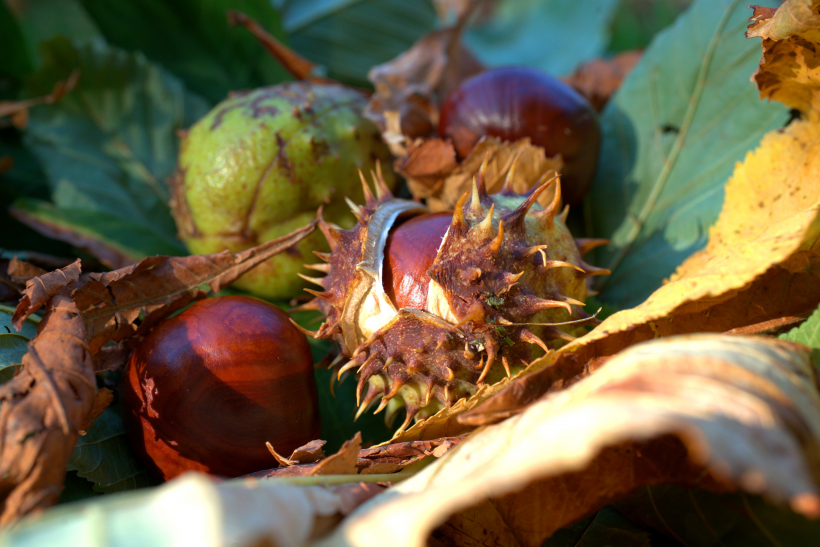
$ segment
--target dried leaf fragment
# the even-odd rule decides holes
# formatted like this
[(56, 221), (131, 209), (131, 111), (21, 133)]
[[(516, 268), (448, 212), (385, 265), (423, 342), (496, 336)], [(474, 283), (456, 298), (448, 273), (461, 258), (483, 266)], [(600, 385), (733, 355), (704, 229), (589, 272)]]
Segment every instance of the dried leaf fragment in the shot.
[(76, 441), (81, 425), (91, 411), (97, 390), (83, 321), (75, 304), (66, 295), (56, 295), (50, 300), (36, 337), (28, 343), (29, 352), (22, 359), (23, 366), (19, 374), (0, 388), (0, 498), (2, 502), (1, 524), (8, 524), (28, 513), (41, 510), (56, 502), (63, 486), (67, 461)]
[[(820, 516), (820, 460), (820, 396), (816, 388), (816, 374), (806, 347), (762, 337), (699, 335), (663, 339), (635, 346), (607, 362), (596, 373), (532, 405), (524, 413), (475, 433), (454, 451), (352, 514), (326, 544), (369, 545), (376, 539), (394, 545), (423, 546), (430, 532), (454, 512), (475, 505), (479, 500), (547, 488), (538, 497), (527, 500), (543, 521), (534, 536), (525, 536), (523, 545), (537, 545), (557, 529), (644, 485), (671, 482), (707, 487), (719, 491), (739, 489), (765, 496), (811, 518)], [(606, 477), (604, 484), (588, 477)], [(515, 515), (505, 515), (508, 525)]]
[(609, 59), (595, 59), (582, 65), (573, 73), (563, 80), (574, 88), (586, 98), (598, 112), (602, 111), (609, 99), (618, 89), (623, 80), (640, 59), (642, 55), (641, 51), (634, 50), (621, 53)]

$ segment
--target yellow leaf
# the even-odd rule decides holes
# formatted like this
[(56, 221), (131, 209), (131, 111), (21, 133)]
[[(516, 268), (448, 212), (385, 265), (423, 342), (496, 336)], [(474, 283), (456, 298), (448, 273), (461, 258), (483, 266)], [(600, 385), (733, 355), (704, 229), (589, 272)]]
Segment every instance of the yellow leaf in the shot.
[(820, 3), (816, 0), (788, 0), (777, 9), (756, 7), (746, 37), (762, 37), (763, 55), (759, 67), (752, 79), (757, 83), (762, 97), (776, 100), (805, 113), (820, 112), (820, 51), (814, 46), (820, 43)]

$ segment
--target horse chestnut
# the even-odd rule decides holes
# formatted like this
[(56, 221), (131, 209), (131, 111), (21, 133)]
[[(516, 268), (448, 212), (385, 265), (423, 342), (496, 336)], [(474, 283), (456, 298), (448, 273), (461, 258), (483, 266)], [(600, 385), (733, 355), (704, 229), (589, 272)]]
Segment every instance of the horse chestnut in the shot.
[(278, 452), (285, 454), (319, 436), (320, 426), (317, 392), (310, 347), (305, 336), (290, 323), (286, 313), (263, 301), (243, 296), (226, 296), (199, 301), (180, 314), (164, 321), (149, 334), (132, 355), (125, 372), (121, 392), (126, 430), (137, 453), (166, 481), (190, 469), (227, 477), (238, 476), (270, 467), (275, 463), (264, 443), (270, 442)]
[(411, 218), (391, 230), (386, 241), (383, 275), (384, 290), (397, 309), (406, 308), (425, 309), (430, 278), (426, 272), (434, 262), (438, 250), (450, 224), (452, 217), (452, 212), (439, 212)]
[(562, 155), (565, 167), (562, 178), (562, 194), (567, 203), (578, 203), (592, 183), (600, 147), (601, 134), (596, 112), (585, 98), (568, 85), (553, 77), (536, 69), (523, 67), (507, 67), (489, 70), (467, 79), (452, 91), (441, 106), (438, 132), (441, 138), (451, 138), (457, 153), (462, 158), (467, 156), (479, 139), (486, 135), (493, 136), (512, 141), (528, 137), (534, 145), (544, 148), (547, 156)]

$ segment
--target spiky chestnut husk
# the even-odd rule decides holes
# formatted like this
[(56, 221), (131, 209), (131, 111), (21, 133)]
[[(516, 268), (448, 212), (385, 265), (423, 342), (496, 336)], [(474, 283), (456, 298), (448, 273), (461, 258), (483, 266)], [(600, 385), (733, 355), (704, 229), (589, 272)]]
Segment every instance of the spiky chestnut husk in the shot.
[[(513, 172), (498, 194), (487, 195), (482, 168), (474, 181), (472, 195), (465, 194), (458, 202), (432, 265), (427, 271), (429, 285), (424, 309), (396, 308), (384, 288), (385, 243), (392, 228), (404, 217), (426, 214), (426, 208), (419, 203), (394, 198), (381, 179), (376, 175), (376, 197), (362, 178), (366, 202), (363, 206), (349, 203), (358, 223), (352, 230), (342, 230), (320, 219), (320, 226), (331, 247), (331, 254), (317, 253), (327, 264), (312, 267), (327, 274), (324, 278), (307, 278), (323, 288), (323, 292), (309, 291), (317, 297), (300, 308), (320, 311), (327, 317), (316, 332), (305, 331), (309, 336), (337, 341), (341, 347), (339, 375), (355, 369), (359, 376), (357, 394), (360, 414), (379, 398), (378, 413), (393, 400), (402, 399), (408, 413), (402, 429), (418, 414), (428, 415), (474, 393), (480, 383), (496, 380), (513, 368), (527, 365), (537, 353), (573, 337), (551, 324), (589, 316), (582, 309), (589, 276), (609, 273), (584, 263), (581, 253), (604, 240), (574, 240), (564, 222), (567, 210), (560, 211), (560, 185), (555, 179), (545, 180), (529, 194), (521, 195), (512, 191)], [(554, 183), (556, 187), (552, 201), (546, 208), (536, 203), (537, 197)]]

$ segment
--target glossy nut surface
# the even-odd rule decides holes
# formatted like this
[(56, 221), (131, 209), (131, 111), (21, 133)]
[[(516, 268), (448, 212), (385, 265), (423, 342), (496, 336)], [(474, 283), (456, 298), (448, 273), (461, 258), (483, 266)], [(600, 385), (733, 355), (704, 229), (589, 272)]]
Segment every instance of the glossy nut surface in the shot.
[(462, 158), (468, 155), (478, 140), (485, 135), (493, 136), (512, 141), (528, 136), (534, 145), (543, 147), (548, 157), (561, 154), (565, 164), (562, 180), (562, 193), (567, 203), (579, 203), (592, 181), (596, 168), (601, 136), (597, 115), (587, 100), (572, 88), (558, 79), (536, 69), (523, 67), (507, 67), (488, 70), (464, 81), (450, 94), (441, 106), (438, 132), (441, 137), (452, 139), (457, 153)]
[(424, 309), (427, 298), (429, 282), (427, 271), (434, 262), (439, 247), (452, 219), (452, 212), (440, 212), (414, 217), (392, 229), (386, 243), (385, 252), (385, 263), (383, 269), (383, 281), (385, 291), (397, 309), (406, 308)]
[(320, 420), (311, 353), (306, 337), (291, 324), (286, 313), (263, 301), (243, 296), (206, 298), (157, 326), (134, 352), (126, 368), (121, 391), (127, 433), (136, 451), (166, 481), (189, 469), (227, 477), (232, 477), (277, 466), (264, 443), (269, 441), (279, 453), (289, 455), (292, 450), (319, 436)]

